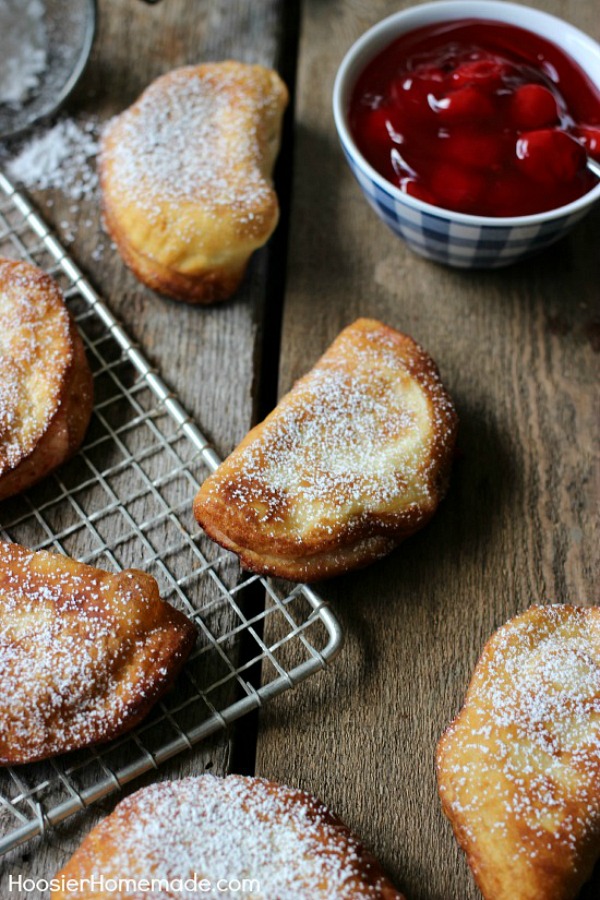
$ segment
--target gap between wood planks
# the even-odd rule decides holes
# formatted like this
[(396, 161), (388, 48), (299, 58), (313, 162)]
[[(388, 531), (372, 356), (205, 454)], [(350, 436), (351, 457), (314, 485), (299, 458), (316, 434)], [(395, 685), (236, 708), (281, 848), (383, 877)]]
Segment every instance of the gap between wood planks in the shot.
[[(280, 206), (280, 220), (268, 247), (267, 280), (264, 305), (258, 325), (257, 357), (255, 361), (255, 381), (253, 425), (262, 420), (276, 405), (278, 398), (278, 382), (283, 312), (284, 307), (292, 189), (294, 114), (301, 0), (288, 0), (283, 6), (278, 56), (275, 66), (289, 89), (290, 102), (284, 119), (281, 150), (275, 169), (274, 178)], [(245, 775), (253, 775), (255, 771), (260, 708), (235, 721), (230, 732), (229, 772)], [(245, 590), (243, 613), (249, 618), (259, 615), (265, 608), (266, 596), (259, 582)], [(256, 655), (256, 641), (243, 631), (240, 646), (240, 666)], [(249, 668), (245, 674), (245, 680), (257, 689), (261, 683), (262, 667), (260, 661)], [(264, 620), (260, 620), (253, 628), (262, 639)], [(244, 694), (240, 687), (240, 698)]]

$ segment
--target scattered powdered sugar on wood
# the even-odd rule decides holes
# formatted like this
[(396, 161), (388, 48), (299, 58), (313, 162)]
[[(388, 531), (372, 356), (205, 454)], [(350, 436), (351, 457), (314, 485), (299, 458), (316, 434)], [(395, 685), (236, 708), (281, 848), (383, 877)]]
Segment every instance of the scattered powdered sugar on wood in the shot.
[[(308, 795), (258, 779), (230, 776), (226, 778), (206, 775), (179, 781), (155, 784), (122, 801), (113, 815), (99, 827), (108, 834), (115, 827), (108, 864), (103, 864), (106, 877), (128, 877), (134, 870), (145, 877), (172, 882), (176, 879), (207, 878), (214, 886), (220, 881), (251, 879), (259, 886), (243, 893), (250, 900), (330, 900), (334, 898), (381, 898), (382, 873), (359, 843), (328, 811), (321, 803)], [(179, 900), (190, 900), (198, 894), (185, 888), (177, 893)], [(156, 900), (167, 895), (159, 890), (148, 893), (148, 897)]]
[(44, 19), (44, 5), (42, 0), (0, 0), (0, 102), (16, 106), (22, 105), (40, 82), (40, 77), (46, 68), (47, 62), (48, 41)]
[[(458, 816), (462, 830), (474, 843), (482, 827), (485, 833), (486, 809), (491, 794), (498, 817), (491, 827), (498, 839), (509, 836), (517, 826), (522, 838), (514, 853), (534, 860), (538, 854), (552, 848), (575, 856), (576, 847), (592, 833), (600, 833), (600, 609), (550, 606), (536, 607), (500, 629), (492, 639), (474, 675), (465, 708), (445, 737), (447, 746), (442, 755), (443, 784), (439, 787), (451, 813)], [(487, 789), (477, 790), (483, 782)]]
[(179, 69), (153, 83), (133, 106), (108, 125), (104, 137), (104, 148), (114, 179), (112, 187), (132, 199), (151, 221), (162, 222), (164, 202), (202, 204), (205, 213), (225, 207), (242, 221), (251, 221), (262, 201), (268, 202), (272, 195), (272, 184), (261, 169), (265, 136), (260, 134), (266, 120), (273, 119), (278, 100), (274, 93), (261, 94), (252, 83), (256, 77), (248, 66), (244, 82), (240, 76), (239, 67), (221, 63), (218, 69), (198, 75), (194, 67)]
[[(55, 206), (55, 200), (61, 196), (68, 201), (68, 207), (64, 208), (61, 218), (54, 223), (64, 244), (72, 244), (79, 230), (87, 232), (95, 225), (95, 215), (99, 205), (99, 185), (96, 162), (99, 145), (99, 123), (94, 117), (76, 121), (70, 118), (61, 118), (50, 127), (38, 126), (25, 141), (12, 141), (0, 146), (0, 161), (8, 177), (19, 186), (29, 191), (44, 191), (44, 196), (36, 197), (36, 201), (50, 210)], [(102, 258), (107, 247), (106, 237), (102, 229), (96, 229), (98, 240), (90, 255), (95, 262)]]
[(27, 188), (40, 190), (57, 189), (69, 198), (78, 201), (97, 198), (98, 179), (94, 162), (98, 151), (98, 124), (94, 119), (80, 123), (65, 117), (48, 129), (39, 129), (13, 153), (7, 148), (2, 149), (8, 176)]

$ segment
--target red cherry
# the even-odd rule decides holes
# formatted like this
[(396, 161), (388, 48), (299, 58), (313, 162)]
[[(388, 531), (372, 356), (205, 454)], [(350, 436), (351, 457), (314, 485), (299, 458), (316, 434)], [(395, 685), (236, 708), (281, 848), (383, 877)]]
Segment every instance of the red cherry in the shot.
[[(497, 216), (510, 216), (557, 208), (585, 194), (596, 182), (586, 165), (593, 155), (600, 160), (600, 119), (595, 96), (565, 58), (552, 58), (562, 78), (555, 82), (548, 78), (544, 64), (545, 44), (506, 25), (473, 21), (446, 32), (433, 26), (415, 39), (408, 37), (392, 44), (367, 66), (358, 80), (351, 106), (352, 126), (359, 146), (375, 169), (407, 195), (466, 213)], [(374, 96), (384, 109), (371, 110)]]
[(446, 157), (460, 164), (478, 169), (497, 169), (508, 158), (512, 148), (503, 135), (495, 135), (477, 130), (454, 130), (443, 140), (442, 144)]
[(440, 83), (436, 81), (421, 80), (415, 77), (408, 76), (394, 80), (390, 87), (390, 97), (396, 110), (409, 117), (411, 121), (424, 121), (432, 119), (433, 115), (428, 100), (428, 95), (433, 92), (434, 96), (444, 92), (440, 90)]
[(395, 78), (390, 82), (388, 90), (389, 98), (394, 104), (403, 105), (404, 102), (412, 84), (412, 80), (405, 76), (400, 78)]
[(517, 142), (516, 147), (517, 164), (522, 172), (536, 181), (550, 185), (571, 182), (586, 165), (586, 154), (582, 145), (572, 136), (558, 129), (544, 129), (524, 133)]
[(510, 112), (513, 123), (520, 129), (528, 130), (542, 128), (557, 123), (559, 116), (559, 111), (555, 97), (549, 89), (540, 84), (524, 84), (517, 89), (510, 100)]
[(433, 172), (431, 179), (431, 186), (432, 192), (439, 200), (438, 205), (459, 211), (467, 212), (474, 211), (485, 190), (486, 181), (483, 175), (450, 163), (440, 163)]
[(485, 58), (464, 63), (457, 67), (451, 76), (453, 86), (460, 87), (468, 85), (475, 85), (484, 90), (493, 91), (499, 87), (510, 68), (507, 64), (491, 58)]
[(389, 111), (383, 107), (379, 107), (368, 111), (364, 121), (364, 134), (368, 145), (379, 147), (389, 147), (391, 140), (388, 124), (390, 116)]
[(576, 135), (587, 151), (589, 155), (600, 161), (600, 126), (592, 126), (584, 125), (576, 128)]
[(426, 98), (430, 93), (437, 97), (442, 97), (446, 89), (447, 76), (440, 68), (433, 66), (426, 66), (424, 65), (417, 68), (414, 73), (413, 78), (414, 86), (420, 96)]
[(493, 117), (495, 110), (492, 100), (485, 94), (481, 92), (478, 88), (467, 86), (452, 92), (437, 102), (434, 107), (441, 121), (448, 124), (459, 122), (472, 122), (485, 120)]
[(438, 66), (426, 64), (422, 64), (417, 66), (414, 72), (414, 76), (420, 80), (433, 83), (441, 83), (445, 81), (446, 76), (443, 70)]
[(511, 216), (527, 214), (536, 210), (528, 208), (531, 186), (527, 179), (516, 173), (503, 172), (501, 176), (492, 180), (489, 184), (486, 193), (486, 201), (490, 215), (497, 216)]

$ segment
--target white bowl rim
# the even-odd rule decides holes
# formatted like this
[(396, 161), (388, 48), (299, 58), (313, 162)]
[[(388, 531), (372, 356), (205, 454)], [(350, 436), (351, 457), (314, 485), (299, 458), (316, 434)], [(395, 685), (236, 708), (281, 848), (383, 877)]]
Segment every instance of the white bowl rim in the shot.
[[(509, 227), (541, 224), (559, 218), (566, 218), (593, 205), (600, 197), (600, 182), (588, 192), (566, 205), (542, 212), (520, 216), (497, 217), (468, 214), (428, 203), (403, 192), (373, 168), (358, 149), (346, 123), (346, 111), (341, 105), (349, 71), (356, 59), (372, 42), (398, 23), (415, 19), (414, 28), (420, 27), (419, 20), (430, 12), (440, 13), (428, 21), (444, 21), (444, 13), (453, 13), (452, 18), (466, 18), (510, 21), (507, 15), (512, 12), (532, 19), (542, 20), (559, 28), (561, 32), (566, 30), (589, 50), (600, 55), (600, 45), (592, 37), (561, 18), (529, 6), (502, 0), (479, 0), (476, 4), (471, 0), (434, 0), (428, 2), (408, 7), (390, 15), (373, 25), (354, 42), (344, 56), (336, 74), (333, 92), (333, 111), (335, 124), (341, 143), (357, 165), (377, 185), (395, 199), (416, 210), (442, 218), (450, 218), (457, 223), (482, 227)], [(522, 25), (517, 26), (535, 32), (535, 25)], [(555, 44), (568, 55), (572, 56), (555, 40)], [(394, 40), (395, 34), (390, 34), (389, 43)], [(371, 58), (386, 45), (382, 44)]]

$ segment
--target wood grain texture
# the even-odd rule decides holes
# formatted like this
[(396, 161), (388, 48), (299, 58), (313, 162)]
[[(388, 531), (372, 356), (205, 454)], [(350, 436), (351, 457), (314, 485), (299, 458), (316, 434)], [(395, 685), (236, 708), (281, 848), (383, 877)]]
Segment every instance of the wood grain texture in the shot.
[[(305, 372), (344, 326), (360, 315), (376, 317), (418, 339), (437, 361), (460, 414), (459, 451), (448, 496), (431, 525), (384, 561), (356, 575), (323, 584), (318, 589), (333, 605), (348, 633), (347, 647), (332, 669), (262, 711), (257, 752), (257, 773), (314, 791), (362, 836), (410, 900), (476, 900), (479, 894), (439, 807), (434, 776), (434, 749), (439, 736), (460, 707), (479, 652), (493, 630), (533, 602), (568, 601), (585, 605), (598, 605), (598, 427), (597, 379), (600, 209), (581, 223), (568, 239), (534, 259), (501, 272), (463, 272), (432, 264), (412, 254), (368, 208), (339, 150), (331, 113), (331, 96), (335, 72), (348, 46), (370, 25), (409, 3), (306, 0), (303, 10), (297, 93), (293, 214), (281, 357), (280, 394)], [(599, 39), (600, 23), (591, 5), (569, 0), (534, 0), (533, 5), (565, 18)], [(599, 896), (599, 876), (581, 896)]]
[[(272, 262), (268, 248), (255, 253), (242, 288), (230, 302), (211, 309), (192, 308), (158, 296), (136, 281), (103, 233), (97, 197), (75, 203), (58, 190), (38, 192), (34, 198), (47, 221), (69, 245), (70, 252), (149, 359), (177, 395), (221, 455), (227, 454), (251, 426), (257, 401), (255, 372), (261, 355), (268, 275)], [(280, 0), (260, 0), (251, 4), (238, 0), (224, 4), (211, 0), (169, 0), (150, 7), (139, 0), (99, 0), (99, 28), (88, 68), (65, 112), (81, 121), (99, 117), (102, 122), (131, 104), (152, 79), (176, 66), (229, 58), (275, 66), (281, 41), (281, 5)], [(9, 875), (39, 879), (53, 876), (99, 817), (113, 808), (116, 798), (111, 798), (3, 860), (0, 895), (18, 900), (38, 900), (45, 893), (8, 891)], [(146, 781), (200, 773), (206, 768), (223, 775), (229, 770), (231, 735), (222, 733), (126, 788), (131, 792)], [(233, 623), (222, 621), (221, 628), (230, 628)]]
[[(334, 74), (346, 49), (369, 25), (408, 3), (379, 0), (304, 0), (296, 117), (290, 250), (279, 387), (282, 394), (316, 359), (344, 326), (360, 315), (373, 315), (417, 338), (436, 359), (461, 414), (460, 450), (449, 495), (431, 525), (383, 562), (359, 574), (322, 585), (349, 634), (346, 649), (331, 670), (268, 705), (261, 716), (256, 773), (308, 789), (322, 797), (370, 845), (410, 900), (477, 900), (477, 891), (438, 806), (432, 755), (439, 735), (458, 709), (482, 645), (493, 630), (533, 601), (560, 600), (597, 605), (598, 408), (593, 386), (597, 373), (600, 210), (585, 220), (567, 240), (536, 259), (500, 273), (465, 273), (439, 267), (416, 257), (384, 227), (366, 205), (338, 147), (330, 109)], [(73, 255), (221, 452), (225, 455), (247, 431), (259, 402), (257, 385), (263, 368), (264, 334), (275, 336), (278, 313), (270, 276), (282, 243), (256, 254), (241, 292), (229, 303), (211, 310), (192, 309), (158, 297), (137, 283), (103, 237), (97, 203), (81, 203), (74, 214), (71, 201), (53, 191), (51, 209), (38, 197), (45, 217), (65, 236), (74, 233)], [(135, 0), (100, 0), (100, 28), (91, 64), (67, 112), (106, 119), (132, 102), (151, 79), (176, 65), (229, 57), (272, 65), (285, 45), (285, 0), (165, 0), (153, 8)], [(4, 861), (0, 896), (38, 900), (43, 894), (7, 892), (8, 876), (51, 877), (96, 820), (115, 804), (111, 799)], [(146, 777), (150, 780), (201, 771), (210, 761), (215, 772), (228, 771), (231, 746), (221, 735)], [(533, 0), (532, 5), (557, 13), (600, 39), (594, 4), (567, 0)], [(581, 895), (588, 900), (598, 895), (600, 876)], [(253, 731), (241, 729), (237, 738), (253, 742)]]

